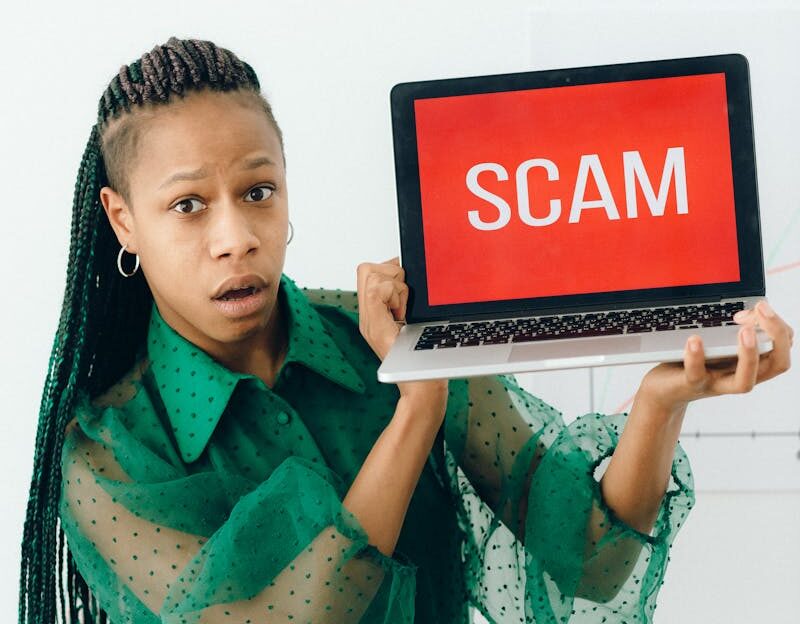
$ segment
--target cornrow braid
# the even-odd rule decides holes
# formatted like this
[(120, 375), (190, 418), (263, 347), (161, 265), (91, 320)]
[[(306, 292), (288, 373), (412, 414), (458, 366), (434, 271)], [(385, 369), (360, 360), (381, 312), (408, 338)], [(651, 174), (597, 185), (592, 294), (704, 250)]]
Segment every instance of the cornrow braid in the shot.
[[(106, 390), (133, 366), (137, 350), (145, 340), (153, 296), (141, 272), (125, 280), (116, 269), (118, 241), (100, 203), (99, 192), (104, 185), (116, 189), (132, 209), (127, 174), (136, 155), (141, 116), (194, 90), (236, 91), (264, 111), (277, 133), (283, 153), (283, 137), (253, 68), (228, 50), (209, 41), (171, 37), (164, 45), (158, 45), (131, 64), (122, 66), (99, 100), (97, 117), (80, 162), (74, 193), (65, 291), (42, 394), (34, 453), (34, 462), (23, 532), (19, 594), (19, 623), (107, 623), (107, 616), (78, 570), (64, 537), (58, 514), (62, 475), (60, 462), (66, 426), (71, 419), (79, 390), (94, 398)], [(66, 558), (66, 596), (63, 575)]]

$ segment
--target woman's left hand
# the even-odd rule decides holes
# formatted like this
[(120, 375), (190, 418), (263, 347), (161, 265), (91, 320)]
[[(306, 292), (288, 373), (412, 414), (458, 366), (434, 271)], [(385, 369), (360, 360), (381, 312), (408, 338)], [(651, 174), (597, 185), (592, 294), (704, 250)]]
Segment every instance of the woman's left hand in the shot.
[[(683, 408), (691, 401), (707, 397), (748, 392), (757, 384), (787, 371), (790, 367), (790, 350), (793, 344), (794, 330), (772, 310), (766, 301), (761, 300), (755, 307), (755, 311), (745, 309), (733, 317), (740, 324), (738, 356), (706, 361), (700, 336), (692, 335), (687, 340), (683, 362), (665, 362), (651, 369), (643, 378), (639, 392), (667, 411), (675, 411)], [(757, 323), (770, 337), (775, 345), (771, 351), (759, 355), (755, 342), (755, 327)], [(699, 346), (696, 352), (691, 351), (690, 346), (694, 340)], [(752, 346), (747, 344), (748, 334), (752, 340)]]

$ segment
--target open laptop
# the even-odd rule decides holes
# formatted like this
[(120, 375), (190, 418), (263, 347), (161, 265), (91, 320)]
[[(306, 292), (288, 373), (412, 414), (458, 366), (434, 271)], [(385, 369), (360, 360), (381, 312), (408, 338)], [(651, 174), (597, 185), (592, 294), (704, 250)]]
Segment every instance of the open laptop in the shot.
[[(720, 55), (401, 83), (390, 90), (402, 262), (409, 291), (405, 323), (378, 371), (378, 381), (391, 382), (649, 362), (682, 361), (687, 337), (701, 335), (707, 360), (737, 356), (739, 326), (731, 318), (737, 310), (753, 307), (765, 295), (748, 66), (744, 55)], [(759, 352), (770, 351), (773, 343), (760, 327), (756, 333)]]

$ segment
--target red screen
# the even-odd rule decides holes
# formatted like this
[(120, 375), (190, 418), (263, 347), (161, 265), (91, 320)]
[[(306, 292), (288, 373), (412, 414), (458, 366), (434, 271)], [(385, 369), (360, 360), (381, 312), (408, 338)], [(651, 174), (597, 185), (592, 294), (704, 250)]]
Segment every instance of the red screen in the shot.
[(724, 72), (711, 74), (422, 99), (415, 101), (424, 242), (429, 305), (513, 299), (740, 281)]

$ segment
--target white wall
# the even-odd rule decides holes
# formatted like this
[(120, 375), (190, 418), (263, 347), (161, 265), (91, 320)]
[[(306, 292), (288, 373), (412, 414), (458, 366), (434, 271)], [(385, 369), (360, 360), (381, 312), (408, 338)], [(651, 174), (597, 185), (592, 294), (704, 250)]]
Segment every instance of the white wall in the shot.
[[(40, 396), (63, 293), (72, 197), (78, 165), (103, 90), (116, 71), (171, 35), (209, 39), (232, 50), (255, 67), (285, 134), (294, 237), (284, 270), (302, 285), (355, 288), (355, 266), (361, 261), (382, 261), (399, 254), (388, 94), (395, 82), (524, 70), (718, 51), (747, 44), (755, 54), (754, 101), (766, 260), (777, 270), (799, 260), (798, 191), (785, 182), (795, 179), (798, 160), (796, 102), (799, 16), (796, 3), (759, 3), (757, 10), (744, 3), (615, 3), (458, 0), (453, 2), (253, 2), (224, 5), (206, 0), (111, 5), (96, 1), (64, 4), (35, 2), (2, 8), (0, 50), (5, 98), (0, 99), (0, 166), (6, 222), (0, 230), (0, 264), (6, 305), (2, 307), (4, 357), (0, 363), (0, 398), (7, 414), (0, 425), (1, 490), (7, 511), (2, 518), (0, 607), (8, 620), (16, 615), (20, 538), (31, 468)], [(799, 438), (759, 438), (755, 448), (738, 439), (686, 440), (699, 488), (698, 503), (676, 542), (656, 618), (659, 622), (798, 622), (800, 484), (797, 477)], [(795, 371), (758, 389), (752, 395), (708, 400), (690, 407), (686, 431), (727, 428), (799, 430)], [(573, 417), (589, 410), (622, 410), (647, 367), (623, 367), (615, 371), (581, 370), (519, 376), (528, 389)], [(798, 328), (797, 269), (769, 273), (767, 291), (777, 310)], [(729, 27), (702, 27), (712, 21)]]

